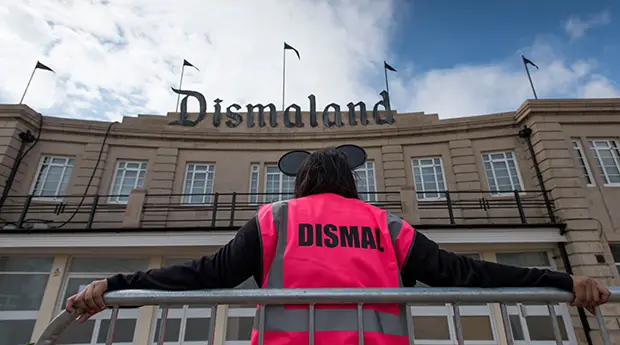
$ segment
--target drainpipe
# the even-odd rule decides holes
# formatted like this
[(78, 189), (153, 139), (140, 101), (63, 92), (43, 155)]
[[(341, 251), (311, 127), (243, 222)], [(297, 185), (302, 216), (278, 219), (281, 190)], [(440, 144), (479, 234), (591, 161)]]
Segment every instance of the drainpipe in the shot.
[[(518, 132), (518, 136), (526, 140), (539, 184), (541, 192), (543, 196), (551, 224), (555, 224), (557, 223), (555, 215), (549, 196), (547, 192), (539, 165), (531, 139), (532, 129), (525, 126)], [(584, 330), (585, 335), (588, 345), (594, 345), (590, 334), (591, 330), (584, 308), (578, 308), (579, 317)], [(558, 245), (561, 259), (568, 274), (573, 275), (572, 266), (569, 259), (565, 243), (559, 243)], [(566, 229), (562, 228), (559, 233), (563, 236), (566, 232)]]
[(26, 132), (21, 132), (19, 135), (21, 142), (17, 155), (14, 160), (12, 168), (8, 177), (5, 184), (2, 195), (0, 198), (0, 209), (2, 208), (7, 198), (20, 165), (22, 158), (23, 152), (26, 146), (30, 143), (34, 142), (35, 138), (31, 131), (27, 130)]

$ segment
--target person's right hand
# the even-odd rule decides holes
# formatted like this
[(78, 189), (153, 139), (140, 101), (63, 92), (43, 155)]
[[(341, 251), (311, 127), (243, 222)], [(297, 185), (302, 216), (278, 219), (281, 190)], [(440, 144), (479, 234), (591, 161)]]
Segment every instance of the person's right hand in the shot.
[(103, 300), (103, 294), (108, 290), (107, 279), (98, 280), (91, 283), (82, 291), (68, 298), (66, 302), (66, 311), (71, 312), (78, 311), (80, 315), (77, 322), (83, 323), (95, 314), (106, 309), (106, 306)]
[(607, 303), (612, 293), (601, 283), (595, 279), (584, 276), (572, 276), (573, 280), (573, 285), (574, 299), (570, 306), (586, 308), (591, 314), (595, 315), (595, 307)]

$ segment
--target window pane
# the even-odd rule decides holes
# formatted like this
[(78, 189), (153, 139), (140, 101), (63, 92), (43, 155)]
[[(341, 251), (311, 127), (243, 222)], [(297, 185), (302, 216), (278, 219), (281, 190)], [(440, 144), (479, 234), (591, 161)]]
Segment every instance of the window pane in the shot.
[(30, 340), (35, 324), (35, 320), (0, 320), (0, 344), (17, 345), (27, 344)]
[(191, 318), (187, 320), (184, 341), (208, 341), (210, 333), (210, 318)]
[(69, 278), (66, 288), (62, 301), (66, 301), (68, 298), (77, 293), (82, 289), (80, 288), (89, 284), (93, 281), (97, 279), (101, 279), (105, 278), (103, 275), (102, 276), (93, 278)]
[[(136, 319), (117, 319), (115, 324), (113, 340), (114, 343), (119, 342), (126, 342), (130, 343), (134, 341), (135, 328), (136, 324)], [(97, 340), (100, 343), (105, 343), (107, 339), (108, 330), (109, 328), (110, 320), (102, 320), (101, 323)]]
[(443, 316), (414, 316), (413, 320), (415, 336), (416, 339), (435, 340), (450, 340), (450, 335), (447, 317)]
[(81, 324), (75, 321), (65, 329), (60, 335), (58, 344), (87, 344), (91, 343), (92, 334), (94, 330), (95, 324), (95, 320), (89, 320)]
[(28, 272), (49, 273), (51, 270), (53, 258), (44, 257), (38, 258), (28, 257), (10, 256), (12, 257), (4, 256), (0, 256), (0, 272)]
[(251, 333), (253, 325), (253, 317), (229, 317), (227, 321), (226, 340), (244, 340), (249, 341), (251, 337)]
[(43, 295), (48, 279), (48, 275), (39, 274), (35, 275), (20, 275), (0, 274), (0, 311), (17, 310), (39, 310)]
[(522, 326), (520, 319), (518, 315), (511, 315), (509, 316), (512, 332), (513, 330), (513, 338), (516, 340), (524, 340), (525, 338)]
[[(166, 321), (165, 327), (164, 342), (178, 342), (180, 334), (181, 319), (171, 319), (167, 318)], [(159, 340), (159, 336), (160, 324), (159, 319), (157, 319), (156, 326), (153, 335), (153, 341), (156, 342)]]
[[(526, 318), (527, 327), (529, 331), (531, 340), (538, 341), (555, 341), (551, 319), (549, 316), (530, 316)], [(561, 334), (563, 340), (568, 340), (568, 336), (566, 330), (564, 322), (561, 316), (557, 316), (557, 321), (559, 325)]]
[(525, 267), (549, 267), (550, 265), (549, 259), (546, 252), (523, 252), (521, 253), (496, 253), (497, 262), (502, 264)]
[(123, 273), (132, 273), (138, 271), (147, 269), (148, 265), (148, 260), (144, 259), (136, 259), (120, 258), (116, 259), (112, 258), (73, 258), (70, 267), (69, 272), (83, 272), (87, 273), (94, 272)]
[(490, 318), (487, 316), (461, 316), (461, 323), (463, 331), (463, 336), (465, 340), (494, 340), (493, 333)]

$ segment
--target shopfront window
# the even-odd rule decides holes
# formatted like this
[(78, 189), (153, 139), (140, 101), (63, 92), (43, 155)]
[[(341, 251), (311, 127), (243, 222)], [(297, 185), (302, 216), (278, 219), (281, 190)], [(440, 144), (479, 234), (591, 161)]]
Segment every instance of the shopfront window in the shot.
[[(164, 345), (207, 345), (210, 335), (211, 305), (174, 305), (169, 307), (166, 319), (166, 324), (164, 336)], [(160, 322), (163, 310), (160, 306), (157, 310), (152, 329), (151, 340), (153, 345), (157, 344), (160, 336)], [(177, 265), (185, 263), (193, 259), (177, 258), (165, 258), (163, 266)]]
[[(547, 305), (525, 304), (508, 305), (508, 311), (511, 325), (516, 345), (544, 345), (555, 342), (552, 325)], [(535, 252), (501, 253), (496, 254), (497, 262), (510, 265), (524, 267), (544, 269), (554, 269), (548, 252), (542, 251)], [(569, 312), (566, 304), (555, 304), (555, 310), (564, 344), (576, 344), (576, 340), (574, 335)]]
[[(450, 304), (438, 303), (430, 303), (426, 304), (418, 304), (411, 307), (413, 318), (415, 338), (415, 344), (436, 345), (451, 345), (457, 343), (457, 338), (453, 315), (453, 310)], [(459, 309), (464, 340), (467, 344), (484, 345), (489, 345), (498, 344), (496, 326), (492, 317), (491, 304), (460, 304)], [(460, 255), (476, 259), (481, 259), (478, 253), (464, 253)], [(415, 287), (429, 287), (418, 281)]]
[(49, 257), (36, 257), (0, 256), (0, 344), (24, 344), (30, 341), (37, 315), (50, 274), (53, 258)]
[[(118, 273), (131, 273), (148, 269), (148, 259), (117, 258), (113, 259), (95, 258), (81, 258), (77, 257), (72, 259), (62, 290), (62, 297), (59, 301), (58, 306), (59, 311), (63, 309), (66, 299), (85, 288), (92, 281), (105, 278)], [(95, 315), (83, 324), (73, 323), (61, 335), (58, 344), (75, 345), (86, 345), (105, 344), (112, 310), (109, 309)], [(139, 309), (122, 308), (119, 312), (116, 324), (113, 341), (115, 345), (131, 345), (134, 341)]]

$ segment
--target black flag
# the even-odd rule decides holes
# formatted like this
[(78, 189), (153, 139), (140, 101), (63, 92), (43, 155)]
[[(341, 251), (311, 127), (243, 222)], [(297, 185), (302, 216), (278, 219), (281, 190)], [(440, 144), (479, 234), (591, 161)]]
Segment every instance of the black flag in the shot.
[(284, 48), (285, 50), (289, 49), (294, 51), (298, 57), (298, 59), (300, 59), (300, 55), (298, 51), (298, 50), (284, 42)]
[(199, 69), (195, 66), (186, 60), (184, 58), (183, 65), (184, 66), (189, 66), (194, 68), (198, 70), (199, 72)]
[(41, 69), (53, 72), (54, 74), (55, 72), (55, 71), (51, 69), (51, 68), (43, 64), (38, 61), (35, 67), (35, 69)]
[(384, 68), (391, 71), (397, 72), (397, 70), (391, 66), (386, 62), (384, 60)]
[(530, 64), (538, 69), (540, 68), (530, 60), (526, 58), (522, 55), (521, 55), (523, 62), (525, 65)]

